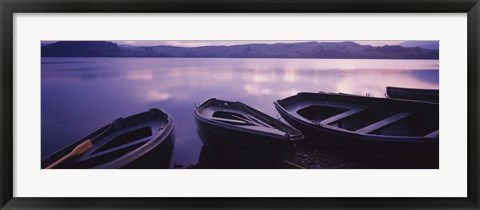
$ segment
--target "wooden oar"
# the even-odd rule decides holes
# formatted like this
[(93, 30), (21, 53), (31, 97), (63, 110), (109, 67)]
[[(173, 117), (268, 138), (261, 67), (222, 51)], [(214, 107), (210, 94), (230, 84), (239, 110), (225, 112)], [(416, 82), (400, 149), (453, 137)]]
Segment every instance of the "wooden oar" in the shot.
[(267, 127), (274, 129), (277, 129), (271, 125), (268, 124), (262, 121), (255, 118), (251, 118), (250, 116), (246, 115), (244, 116), (252, 121), (256, 121), (255, 122), (259, 123), (259, 124), (264, 126)]
[(230, 115), (249, 124), (258, 126), (262, 126), (271, 128), (275, 129), (277, 129), (272, 126), (265, 123), (259, 120), (257, 120), (246, 115), (243, 115), (239, 116), (234, 114)]
[(75, 147), (71, 152), (55, 162), (45, 168), (47, 169), (51, 169), (62, 163), (67, 160), (75, 156), (82, 154), (93, 146), (92, 140), (88, 139), (86, 140)]
[(297, 164), (291, 162), (287, 160), (284, 160), (284, 163), (288, 164), (297, 168), (302, 169), (308, 169), (304, 167)]
[(232, 114), (231, 116), (246, 123), (247, 124), (258, 126), (259, 126), (259, 124), (253, 121), (245, 119), (245, 118)]

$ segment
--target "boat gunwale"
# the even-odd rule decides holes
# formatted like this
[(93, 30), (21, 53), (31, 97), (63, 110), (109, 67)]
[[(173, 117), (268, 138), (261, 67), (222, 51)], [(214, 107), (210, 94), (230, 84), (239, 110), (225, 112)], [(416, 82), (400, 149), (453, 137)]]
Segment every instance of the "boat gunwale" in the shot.
[(415, 91), (420, 91), (424, 92), (422, 91), (429, 92), (437, 92), (440, 90), (436, 89), (432, 89), (418, 88), (411, 88), (401, 87), (391, 86), (387, 86), (386, 89), (397, 90)]

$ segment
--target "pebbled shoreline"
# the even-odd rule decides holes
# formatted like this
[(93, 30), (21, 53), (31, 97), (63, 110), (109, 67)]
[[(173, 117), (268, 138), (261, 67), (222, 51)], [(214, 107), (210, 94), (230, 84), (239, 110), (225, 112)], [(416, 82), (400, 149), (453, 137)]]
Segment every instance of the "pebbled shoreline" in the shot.
[[(369, 164), (361, 161), (355, 160), (349, 157), (343, 155), (323, 149), (318, 146), (313, 144), (308, 141), (304, 141), (296, 146), (296, 150), (295, 153), (289, 162), (307, 169), (357, 169), (372, 168)], [(283, 168), (298, 168), (291, 164), (287, 163), (282, 163)]]
[[(285, 161), (268, 168), (269, 169), (344, 169), (363, 169), (372, 168), (372, 166), (367, 163), (350, 158), (343, 155), (319, 148), (319, 146), (306, 141), (297, 144), (293, 156)], [(216, 157), (203, 147), (199, 160), (196, 164), (183, 165), (181, 164), (174, 164), (174, 169), (238, 169), (236, 168), (245, 169), (250, 169), (251, 167), (231, 162), (220, 157)], [(267, 168), (263, 167), (261, 169), (267, 169)]]

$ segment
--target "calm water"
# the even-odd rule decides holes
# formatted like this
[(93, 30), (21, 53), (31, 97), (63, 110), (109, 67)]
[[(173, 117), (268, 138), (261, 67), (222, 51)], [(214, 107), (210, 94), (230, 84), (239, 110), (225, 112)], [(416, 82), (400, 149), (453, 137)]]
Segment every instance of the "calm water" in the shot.
[(384, 97), (386, 86), (398, 86), (422, 88), (439, 88), (438, 60), (367, 60), (345, 59), (237, 59), (211, 58), (42, 58), (42, 144), (42, 156), (44, 157), (64, 146), (83, 137), (115, 119), (142, 112), (154, 107), (161, 108), (173, 116), (175, 123), (176, 142), (171, 164), (188, 164), (197, 162), (202, 144), (196, 132), (193, 115), (194, 105), (213, 97), (235, 101), (241, 101), (272, 116), (278, 116), (272, 102), (303, 91), (310, 92), (339, 92)]

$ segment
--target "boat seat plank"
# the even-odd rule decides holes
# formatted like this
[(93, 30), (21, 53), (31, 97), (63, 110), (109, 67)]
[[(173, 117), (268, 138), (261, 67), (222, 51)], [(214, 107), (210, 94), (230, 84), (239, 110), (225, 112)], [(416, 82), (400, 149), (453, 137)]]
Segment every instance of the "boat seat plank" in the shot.
[[(240, 120), (245, 123), (258, 126), (262, 126), (270, 128), (274, 128), (275, 129), (274, 127), (254, 117), (250, 117), (249, 115), (241, 115), (243, 116), (241, 117), (239, 116), (233, 115), (232, 116)], [(242, 117), (245, 117), (245, 119), (243, 118)]]
[(240, 124), (250, 124), (246, 122), (241, 120), (228, 119), (224, 118), (211, 117), (211, 119), (218, 121), (229, 123)]
[(320, 123), (323, 124), (329, 124), (335, 122), (339, 120), (350, 116), (365, 110), (368, 107), (356, 107), (358, 108), (347, 110), (349, 111), (343, 112), (341, 113), (326, 119), (321, 121)]
[(386, 126), (396, 122), (405, 118), (414, 113), (410, 111), (406, 111), (394, 115), (377, 122), (369, 125), (356, 131), (355, 132), (363, 134), (366, 134), (379, 129)]
[[(99, 152), (93, 153), (87, 155), (87, 154), (82, 155), (82, 157), (77, 161), (80, 162), (102, 156), (106, 154), (112, 153), (119, 150), (135, 145), (144, 143), (152, 139), (152, 136), (148, 136), (148, 137), (143, 138), (118, 146)], [(93, 152), (102, 147), (104, 145), (99, 145), (101, 146), (96, 146), (96, 148), (92, 148)]]
[(437, 130), (435, 131), (430, 133), (424, 136), (424, 138), (432, 138), (440, 136), (439, 135), (439, 130)]
[(300, 110), (311, 106), (322, 106), (339, 108), (348, 109), (356, 109), (366, 107), (363, 105), (361, 105), (349, 103), (340, 102), (330, 101), (317, 101), (311, 100), (313, 101), (305, 101), (301, 103), (295, 104), (292, 106), (288, 108), (292, 112), (296, 113)]

